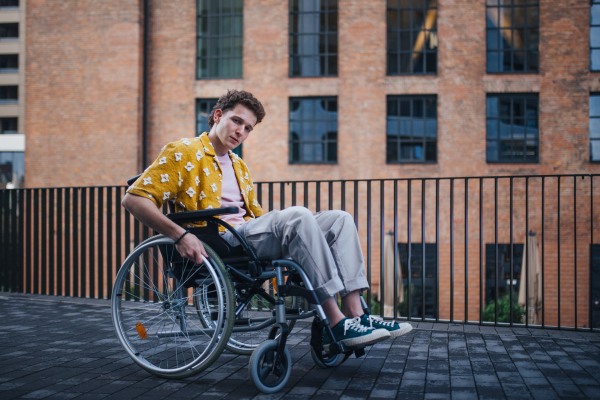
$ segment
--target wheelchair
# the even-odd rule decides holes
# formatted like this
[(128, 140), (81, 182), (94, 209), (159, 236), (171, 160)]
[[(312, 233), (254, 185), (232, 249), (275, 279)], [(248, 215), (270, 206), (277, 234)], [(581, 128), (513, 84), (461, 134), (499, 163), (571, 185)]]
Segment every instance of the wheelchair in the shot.
[[(358, 358), (364, 354), (364, 347), (347, 347), (341, 342), (336, 342), (328, 321), (308, 277), (300, 265), (290, 260), (263, 260), (258, 258), (252, 249), (234, 228), (216, 216), (238, 212), (234, 207), (166, 214), (169, 219), (180, 224), (205, 221), (206, 227), (188, 229), (201, 240), (209, 256), (200, 265), (180, 256), (171, 239), (159, 234), (140, 243), (127, 257), (116, 276), (111, 297), (111, 310), (113, 325), (120, 343), (135, 363), (148, 372), (163, 378), (181, 379), (197, 374), (210, 366), (225, 349), (237, 354), (251, 355), (248, 369), (250, 379), (256, 388), (265, 393), (275, 393), (285, 386), (290, 376), (293, 361), (285, 343), (297, 319), (313, 318), (311, 329), (311, 357), (320, 368), (330, 368), (339, 365), (354, 353)], [(234, 247), (220, 237), (218, 225), (225, 226), (241, 243)], [(330, 344), (325, 352), (323, 345), (323, 334), (329, 336)], [(361, 296), (364, 313), (371, 313)], [(138, 178), (127, 180), (130, 185)]]

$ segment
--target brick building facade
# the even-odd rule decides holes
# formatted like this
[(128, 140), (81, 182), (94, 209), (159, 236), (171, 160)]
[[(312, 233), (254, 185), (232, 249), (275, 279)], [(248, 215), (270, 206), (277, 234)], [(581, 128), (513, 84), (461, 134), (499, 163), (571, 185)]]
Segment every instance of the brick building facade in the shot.
[[(197, 100), (216, 98), (230, 88), (250, 90), (264, 103), (267, 116), (243, 145), (243, 157), (257, 181), (320, 180), (600, 173), (600, 164), (591, 161), (590, 98), (600, 90), (600, 72), (590, 71), (591, 4), (585, 0), (551, 2), (546, 0), (514, 2), (538, 11), (534, 27), (539, 43), (531, 55), (536, 70), (491, 71), (490, 32), (497, 28), (504, 35), (504, 22), (495, 23), (498, 1), (486, 0), (391, 1), (343, 0), (335, 1), (337, 73), (320, 76), (294, 76), (290, 59), (291, 15), (297, 1), (243, 0), (241, 76), (213, 77), (199, 76), (199, 22), (203, 17), (196, 1), (82, 1), (32, 0), (27, 2), (26, 124), (25, 186), (32, 187), (95, 185), (118, 185), (142, 170), (144, 87), (147, 91), (147, 164), (166, 142), (197, 135)], [(531, 94), (537, 101), (535, 156), (532, 162), (498, 162), (489, 158), (490, 96)], [(405, 95), (428, 96), (436, 103), (433, 162), (389, 162), (390, 101)], [(336, 161), (327, 163), (294, 162), (290, 144), (291, 99), (326, 97), (337, 100)], [(424, 15), (418, 25), (429, 47), (412, 58), (436, 56), (436, 61), (417, 73), (390, 73), (392, 16), (406, 5), (410, 9), (422, 7)], [(479, 276), (478, 245), (470, 243), (469, 277)], [(590, 253), (581, 248), (579, 284), (586, 285)], [(469, 309), (478, 313), (478, 281), (468, 279), (476, 295), (469, 295)], [(582, 230), (580, 245), (590, 238), (589, 212), (577, 226)], [(373, 284), (379, 281), (379, 245), (373, 245)], [(441, 238), (440, 268), (448, 264), (448, 236)], [(464, 301), (463, 283), (456, 274), (456, 303)], [(448, 272), (440, 270), (441, 293), (448, 293)], [(144, 54), (144, 11), (148, 16), (148, 53)], [(360, 213), (359, 229), (366, 238), (366, 215)], [(386, 210), (386, 227), (393, 227), (393, 211)], [(441, 316), (448, 317), (448, 303), (440, 301)], [(414, 32), (411, 50), (417, 52), (418, 34)], [(582, 303), (581, 315), (588, 313), (588, 297)], [(373, 243), (379, 243), (378, 227), (373, 227)], [(529, 207), (540, 211), (539, 195)], [(525, 230), (522, 226), (516, 242), (523, 243)], [(442, 205), (443, 220), (447, 220), (448, 205)], [(144, 56), (149, 70), (144, 83)], [(412, 146), (413, 159), (422, 150)], [(547, 325), (557, 319), (548, 313)], [(456, 264), (465, 256), (455, 253)], [(408, 240), (400, 233), (399, 242)], [(494, 239), (486, 235), (486, 244)], [(435, 16), (435, 26), (428, 18)]]

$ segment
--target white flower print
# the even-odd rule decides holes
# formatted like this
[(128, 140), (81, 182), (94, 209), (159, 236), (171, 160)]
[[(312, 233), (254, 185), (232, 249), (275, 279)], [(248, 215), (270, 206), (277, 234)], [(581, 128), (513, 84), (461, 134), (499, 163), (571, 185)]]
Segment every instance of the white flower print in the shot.
[(194, 165), (190, 162), (188, 161), (187, 165), (184, 167), (189, 173), (194, 167)]
[(218, 189), (217, 185), (214, 183), (211, 185), (211, 187), (213, 190), (213, 192), (216, 192)]
[(161, 152), (165, 150), (167, 146), (166, 144), (164, 147), (163, 145), (163, 149), (162, 147)]
[(163, 200), (168, 200), (170, 197), (170, 192), (164, 192), (163, 195)]
[(143, 178), (143, 182), (144, 186), (149, 185), (147, 184), (152, 184), (151, 177), (147, 177), (149, 178)]
[(211, 151), (205, 147), (204, 148), (205, 153)]
[(205, 208), (207, 209), (213, 209), (213, 207), (214, 206), (210, 205)]
[(253, 190), (252, 186), (248, 185), (247, 184), (246, 190), (248, 193)]
[(175, 153), (174, 156), (175, 154), (175, 159), (176, 161), (180, 161), (182, 157), (183, 154), (181, 153)]
[(150, 198), (154, 197), (150, 194), (148, 194), (148, 197)]
[(213, 164), (216, 172), (218, 170), (218, 166), (216, 162), (213, 162)]
[(248, 172), (246, 172), (244, 178), (245, 180), (249, 180), (249, 176)]
[(195, 178), (195, 182), (197, 186), (199, 185), (200, 181), (199, 177), (197, 175)]
[(187, 191), (186, 192), (190, 197), (191, 198), (196, 193), (192, 187), (189, 187)]
[(245, 197), (245, 192), (242, 188), (240, 191), (243, 197), (244, 195)]
[(180, 201), (179, 203), (181, 207), (185, 209), (186, 207), (184, 203)]
[(166, 164), (166, 157), (163, 157), (159, 159), (159, 165)]
[(182, 141), (182, 143), (188, 146), (192, 143), (186, 138), (183, 138)]
[(254, 207), (258, 207), (259, 205), (256, 199), (254, 199), (252, 204), (253, 204)]
[(183, 182), (183, 179), (181, 178), (181, 174), (182, 173), (178, 172), (179, 178), (179, 186), (178, 184), (179, 188)]
[(204, 168), (203, 170), (205, 173), (207, 177), (208, 175), (209, 177), (210, 173), (208, 168)]
[(207, 197), (203, 191), (201, 191), (199, 196), (199, 200), (201, 200)]
[(169, 177), (168, 174), (162, 174), (160, 175), (161, 177), (161, 183), (167, 182), (169, 181)]
[(197, 161), (200, 161), (201, 157), (202, 159), (204, 155), (203, 154), (201, 150), (198, 150), (196, 154)]

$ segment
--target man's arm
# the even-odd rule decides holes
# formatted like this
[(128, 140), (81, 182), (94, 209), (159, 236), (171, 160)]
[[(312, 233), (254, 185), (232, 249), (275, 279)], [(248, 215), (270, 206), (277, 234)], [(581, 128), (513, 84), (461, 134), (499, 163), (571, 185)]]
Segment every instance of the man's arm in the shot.
[[(152, 200), (143, 197), (127, 193), (122, 201), (122, 206), (143, 224), (164, 235), (176, 241), (186, 230), (166, 217), (156, 206)], [(177, 251), (184, 257), (194, 261), (200, 265), (203, 261), (201, 255), (209, 257), (201, 242), (194, 234), (186, 234), (176, 246)]]

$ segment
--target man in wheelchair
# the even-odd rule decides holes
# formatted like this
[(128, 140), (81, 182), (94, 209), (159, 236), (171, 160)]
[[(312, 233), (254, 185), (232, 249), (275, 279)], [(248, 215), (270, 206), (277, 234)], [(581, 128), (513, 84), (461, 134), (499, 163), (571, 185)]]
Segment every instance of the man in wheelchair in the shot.
[[(253, 183), (246, 165), (232, 150), (244, 142), (254, 128), (266, 116), (262, 105), (250, 92), (230, 90), (218, 100), (209, 117), (210, 131), (196, 138), (184, 139), (166, 145), (154, 162), (127, 191), (122, 203), (125, 208), (145, 225), (173, 239), (177, 250), (182, 256), (200, 264), (208, 254), (201, 241), (187, 230), (199, 225), (188, 222), (184, 228), (166, 217), (159, 209), (165, 201), (174, 202), (176, 212), (200, 210), (223, 207), (236, 207), (237, 213), (220, 215), (220, 219), (230, 224), (246, 241), (259, 258), (269, 260), (290, 258), (303, 267), (310, 280), (336, 339), (348, 347), (364, 346), (407, 333), (412, 329), (410, 324), (383, 320), (365, 313), (361, 301), (361, 291), (368, 287), (363, 257), (357, 232), (351, 216), (343, 211), (326, 211), (314, 214), (304, 207), (293, 207), (264, 214), (254, 194)], [(222, 237), (233, 246), (240, 244), (233, 234), (220, 227)], [(338, 308), (335, 296), (338, 292), (341, 296), (342, 310)], [(324, 346), (328, 346), (329, 337), (324, 334)]]

